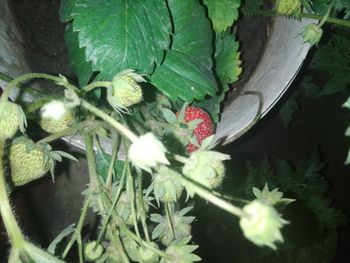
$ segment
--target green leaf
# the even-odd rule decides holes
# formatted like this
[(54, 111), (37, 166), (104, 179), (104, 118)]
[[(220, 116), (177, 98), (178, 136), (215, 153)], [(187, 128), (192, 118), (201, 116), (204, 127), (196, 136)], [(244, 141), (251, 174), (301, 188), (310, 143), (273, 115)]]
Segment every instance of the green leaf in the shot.
[(173, 42), (170, 50), (166, 54), (164, 62), (156, 68), (155, 72), (151, 77), (151, 82), (160, 90), (167, 95), (173, 100), (179, 98), (185, 101), (190, 102), (196, 99), (201, 100), (207, 95), (213, 95), (216, 91), (216, 83), (215, 78), (212, 72), (212, 61), (211, 57), (213, 52), (212, 45), (212, 39), (213, 33), (211, 29), (210, 21), (206, 17), (204, 7), (197, 1), (184, 1), (170, 0), (168, 3), (173, 20), (174, 29), (173, 36)]
[(65, 40), (67, 44), (70, 61), (70, 65), (74, 73), (78, 78), (80, 86), (84, 86), (87, 84), (93, 73), (92, 66), (91, 62), (87, 62), (85, 58), (85, 48), (80, 48), (79, 46), (78, 37), (78, 33), (74, 32), (71, 25), (68, 25), (65, 32)]
[(59, 15), (60, 17), (61, 22), (67, 22), (71, 20), (72, 20), (73, 16), (72, 10), (73, 12), (73, 7), (75, 3), (76, 0), (61, 0), (60, 5)]
[(63, 239), (69, 235), (74, 232), (75, 228), (73, 227), (76, 225), (72, 224), (67, 227), (52, 241), (47, 249), (47, 250), (49, 253), (54, 255), (55, 254), (55, 250), (57, 246)]
[(195, 99), (202, 100), (207, 94), (214, 95), (216, 91), (216, 83), (212, 73), (209, 69), (200, 64), (190, 56), (184, 53), (173, 50), (167, 52), (166, 58), (163, 64), (159, 66), (151, 77), (153, 84), (169, 97), (175, 101), (178, 97), (185, 101), (190, 102)]
[(168, 122), (168, 123), (173, 124), (177, 122), (177, 118), (174, 112), (166, 108), (163, 108), (162, 111), (164, 119)]
[(204, 4), (207, 6), (208, 10), (208, 15), (211, 20), (213, 24), (214, 30), (219, 33), (224, 31), (229, 27), (233, 25), (233, 24), (238, 18), (239, 12), (238, 14), (238, 9), (240, 6), (240, 0), (219, 0), (221, 1), (213, 0), (204, 0)]
[(294, 92), (282, 106), (279, 113), (285, 127), (288, 127), (291, 123), (293, 119), (299, 108), (299, 104), (298, 100), (300, 96), (300, 92), (298, 91), (294, 91)]
[(301, 92), (305, 97), (310, 98), (315, 98), (319, 96), (320, 94), (321, 89), (317, 84), (313, 82), (313, 77), (311, 76), (307, 76), (305, 77), (304, 77), (300, 85), (300, 88)]
[[(105, 181), (107, 178), (108, 170), (111, 159), (111, 157), (109, 154), (98, 151), (96, 155), (96, 168), (98, 175), (102, 177)], [(120, 160), (116, 160), (115, 163), (114, 168), (115, 170), (114, 171), (116, 178), (120, 179), (122, 175), (123, 170), (125, 163), (125, 162)]]
[(236, 82), (238, 78), (242, 72), (240, 57), (240, 52), (238, 52), (239, 44), (235, 39), (233, 35), (228, 34), (226, 35), (220, 35), (216, 38), (215, 51), (215, 58), (216, 66), (215, 70), (220, 80), (224, 84), (228, 84)]
[(154, 69), (156, 63), (160, 63), (164, 57), (164, 50), (168, 49), (170, 42), (171, 23), (168, 10), (165, 1), (153, 0), (102, 0), (98, 1), (92, 0), (76, 0), (77, 4), (73, 7), (74, 18), (73, 23), (73, 30), (79, 32), (79, 46), (86, 48), (85, 55), (87, 60), (92, 62), (93, 71), (99, 71), (101, 79), (111, 79), (117, 73), (126, 69), (133, 69), (141, 73), (151, 73)]

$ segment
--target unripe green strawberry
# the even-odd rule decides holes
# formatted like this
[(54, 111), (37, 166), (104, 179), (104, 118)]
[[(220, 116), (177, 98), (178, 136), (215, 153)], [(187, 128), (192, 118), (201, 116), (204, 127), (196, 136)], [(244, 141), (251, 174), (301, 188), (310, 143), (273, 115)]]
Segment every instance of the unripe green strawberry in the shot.
[(12, 181), (15, 186), (20, 186), (32, 181), (40, 178), (49, 170), (49, 166), (48, 159), (46, 156), (47, 153), (43, 145), (37, 145), (32, 141), (24, 137), (20, 137), (14, 141), (10, 148), (10, 162)]
[(10, 164), (12, 181), (15, 186), (20, 186), (28, 183), (32, 181), (40, 178), (45, 175), (46, 172), (50, 171), (53, 177), (53, 172), (56, 160), (61, 161), (63, 156), (72, 160), (76, 160), (74, 157), (67, 153), (59, 151), (51, 151), (51, 146), (46, 143), (35, 143), (31, 140), (23, 136), (15, 139), (12, 143), (10, 147)]
[(291, 15), (301, 9), (301, 1), (299, 0), (277, 0), (276, 3), (276, 12), (280, 14), (288, 16)]
[(21, 107), (18, 105), (14, 103), (7, 101), (5, 102), (0, 102), (0, 138), (1, 140), (5, 140), (13, 137), (19, 128), (23, 133), (26, 125), (26, 119), (23, 111)]
[(153, 178), (153, 181), (150, 187), (154, 191), (154, 195), (158, 203), (159, 201), (167, 203), (176, 202), (180, 198), (183, 188), (181, 181), (181, 175), (175, 171), (165, 166), (161, 166), (157, 171)]
[(210, 179), (209, 178), (209, 182), (212, 188), (215, 189), (221, 186), (224, 178), (225, 176), (225, 170), (226, 170), (224, 165), (222, 161), (215, 161), (212, 165), (212, 167), (215, 171), (216, 173), (214, 177)]
[(323, 34), (323, 30), (316, 24), (312, 23), (307, 25), (302, 29), (301, 35), (302, 33), (304, 44), (305, 42), (310, 43), (311, 46), (316, 45), (317, 45), (321, 38)]
[[(141, 262), (148, 263), (155, 263), (159, 262), (159, 258), (157, 254), (151, 249), (147, 247), (143, 246), (142, 245), (139, 249), (140, 259), (141, 257)], [(151, 245), (149, 246), (155, 247), (153, 248), (158, 248), (157, 244), (153, 242), (149, 244)]]
[(140, 75), (136, 73), (132, 70), (125, 70), (116, 75), (113, 79), (112, 84), (108, 91), (107, 99), (110, 104), (116, 111), (127, 112), (127, 108), (142, 101), (143, 97), (142, 89), (138, 82), (145, 82), (145, 79)]
[(95, 261), (100, 258), (103, 254), (104, 250), (103, 246), (101, 244), (97, 244), (97, 242), (95, 241), (93, 241), (86, 244), (84, 251), (85, 257), (90, 261)]
[[(182, 171), (184, 175), (188, 176), (189, 178), (210, 189), (215, 188), (221, 185), (225, 172), (224, 165), (223, 167), (222, 161), (231, 159), (229, 155), (214, 151), (199, 150), (192, 153), (189, 159), (185, 164)], [(195, 193), (190, 185), (184, 185), (187, 191), (187, 194), (191, 197), (193, 197)]]
[(74, 113), (72, 109), (66, 107), (63, 101), (57, 100), (53, 100), (43, 106), (41, 110), (41, 114), (40, 125), (42, 129), (49, 133), (57, 133), (62, 131), (72, 126), (75, 122), (75, 118)]

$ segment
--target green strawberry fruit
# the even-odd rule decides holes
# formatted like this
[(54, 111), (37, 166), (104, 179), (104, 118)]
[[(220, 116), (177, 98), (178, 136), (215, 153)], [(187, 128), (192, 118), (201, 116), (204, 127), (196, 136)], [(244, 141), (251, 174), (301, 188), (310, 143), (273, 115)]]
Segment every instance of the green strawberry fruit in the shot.
[(323, 34), (323, 30), (316, 24), (312, 23), (307, 25), (302, 29), (301, 36), (302, 34), (303, 38), (304, 43), (310, 43), (311, 46), (316, 45), (317, 45), (321, 38)]
[[(140, 259), (141, 257), (141, 262), (148, 263), (154, 263), (159, 262), (159, 258), (157, 254), (151, 249), (147, 247), (143, 246), (142, 245), (139, 249)], [(149, 246), (155, 247), (153, 248), (158, 248), (157, 244), (153, 242), (149, 244), (151, 245)]]
[(291, 15), (301, 9), (301, 1), (299, 0), (277, 0), (276, 5), (276, 12), (280, 14), (288, 16)]
[(40, 144), (36, 145), (33, 141), (24, 137), (20, 137), (14, 141), (10, 147), (10, 162), (12, 181), (15, 186), (20, 186), (37, 179), (41, 178), (49, 169), (49, 165), (46, 150), (44, 146)]
[(97, 244), (97, 242), (95, 241), (93, 241), (86, 244), (84, 252), (85, 253), (85, 257), (90, 261), (95, 261), (100, 258), (103, 254), (104, 250), (103, 246), (101, 244)]
[(226, 170), (224, 165), (222, 161), (217, 161), (212, 164), (212, 167), (215, 171), (216, 172), (214, 177), (209, 179), (209, 182), (212, 188), (215, 189), (221, 186), (224, 178), (225, 176), (225, 172)]
[(145, 79), (140, 75), (136, 73), (132, 70), (125, 70), (118, 74), (113, 78), (111, 87), (108, 90), (107, 100), (114, 109), (119, 112), (128, 112), (127, 108), (142, 101), (143, 97), (142, 89), (138, 82), (145, 82)]
[(75, 122), (75, 116), (73, 110), (69, 108), (65, 105), (63, 101), (59, 100), (53, 100), (45, 104), (41, 109), (41, 114), (40, 125), (42, 129), (49, 133), (57, 133), (62, 131), (72, 126)]
[(53, 178), (53, 172), (56, 160), (61, 161), (63, 156), (72, 160), (78, 161), (74, 157), (67, 153), (59, 151), (51, 151), (52, 149), (50, 145), (46, 143), (35, 143), (30, 139), (23, 136), (15, 139), (12, 143), (10, 147), (10, 151), (9, 156), (11, 172), (12, 181), (15, 186), (19, 186), (23, 185), (40, 178), (46, 174), (50, 170)]
[(14, 103), (6, 101), (7, 102), (0, 102), (0, 139), (3, 140), (9, 139), (13, 137), (19, 128), (23, 133), (26, 125), (26, 119), (23, 111), (21, 107), (18, 105)]

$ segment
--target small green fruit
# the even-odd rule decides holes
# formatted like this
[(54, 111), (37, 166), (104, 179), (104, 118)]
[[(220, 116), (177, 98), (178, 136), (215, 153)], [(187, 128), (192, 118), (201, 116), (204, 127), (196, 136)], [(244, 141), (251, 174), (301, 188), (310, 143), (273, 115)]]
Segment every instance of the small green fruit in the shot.
[(291, 15), (301, 9), (301, 1), (299, 0), (277, 0), (276, 5), (276, 12), (280, 14), (288, 16)]
[(142, 89), (138, 82), (145, 82), (145, 79), (140, 75), (136, 73), (132, 70), (125, 70), (116, 75), (112, 80), (112, 84), (108, 91), (107, 99), (111, 106), (117, 111), (128, 112), (127, 108), (133, 105), (137, 104), (142, 101), (143, 97)]
[(311, 46), (316, 45), (317, 45), (321, 38), (323, 34), (323, 32), (322, 28), (319, 28), (317, 24), (312, 23), (308, 25), (307, 25), (303, 28), (301, 33), (303, 37), (303, 41), (309, 43), (310, 43)]
[[(154, 263), (159, 262), (159, 258), (157, 254), (151, 249), (147, 247), (143, 246), (142, 245), (139, 249), (140, 258), (142, 259), (142, 262), (147, 263)], [(150, 245), (154, 247), (154, 248), (158, 248), (157, 244), (153, 242)]]
[(3, 140), (9, 139), (13, 137), (19, 128), (23, 133), (26, 125), (26, 119), (23, 111), (21, 107), (18, 105), (14, 103), (6, 101), (7, 102), (0, 102), (0, 139)]
[(10, 147), (10, 161), (11, 173), (12, 181), (15, 186), (20, 186), (37, 179), (41, 178), (50, 168), (45, 147), (40, 144), (36, 144), (31, 140), (24, 137), (20, 137), (14, 141)]
[(74, 113), (72, 109), (66, 107), (63, 101), (58, 100), (54, 100), (42, 106), (41, 113), (40, 125), (42, 129), (49, 133), (57, 133), (62, 131), (72, 126), (75, 122), (75, 117)]
[(89, 242), (85, 247), (84, 253), (85, 253), (86, 258), (90, 261), (94, 261), (100, 258), (102, 255), (104, 251), (104, 249), (101, 244), (97, 244), (96, 240), (91, 242)]
[(212, 188), (214, 189), (219, 188), (222, 184), (223, 180), (225, 176), (225, 172), (226, 170), (224, 165), (222, 161), (217, 161), (212, 164), (212, 167), (215, 171), (216, 172), (214, 177), (210, 179), (209, 178), (209, 182)]

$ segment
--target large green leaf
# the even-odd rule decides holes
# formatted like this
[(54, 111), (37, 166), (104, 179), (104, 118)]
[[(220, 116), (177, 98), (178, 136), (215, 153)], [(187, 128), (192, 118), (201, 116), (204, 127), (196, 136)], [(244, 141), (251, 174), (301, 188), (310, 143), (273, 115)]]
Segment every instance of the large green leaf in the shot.
[(185, 1), (169, 0), (168, 3), (173, 21), (174, 29), (171, 50), (167, 51), (165, 59), (161, 65), (157, 67), (151, 78), (152, 83), (158, 88), (174, 100), (178, 98), (190, 102), (196, 99), (201, 100), (207, 95), (214, 95), (216, 91), (216, 83), (215, 78), (212, 72), (212, 61), (211, 57), (213, 52), (212, 45), (212, 40), (213, 34), (210, 23), (206, 16), (204, 7), (197, 0)]
[(238, 52), (239, 44), (235, 39), (233, 35), (229, 34), (224, 35), (220, 34), (220, 35), (216, 37), (214, 58), (215, 60), (215, 70), (218, 77), (221, 83), (221, 88), (215, 95), (193, 104), (204, 109), (210, 114), (214, 122), (218, 123), (219, 119), (219, 115), (221, 111), (221, 104), (225, 97), (226, 92), (229, 90), (229, 84), (237, 81), (242, 71), (241, 62), (239, 59), (240, 53)]
[(69, 25), (66, 29), (65, 36), (65, 40), (67, 44), (68, 48), (68, 51), (70, 59), (70, 64), (73, 71), (76, 75), (78, 77), (80, 86), (83, 86), (87, 84), (90, 78), (93, 73), (91, 62), (87, 62), (85, 59), (85, 48), (80, 48), (79, 45), (78, 38), (78, 34), (74, 32), (71, 25)]
[(215, 53), (215, 59), (216, 65), (215, 70), (220, 80), (224, 84), (228, 84), (236, 82), (242, 72), (240, 57), (240, 52), (238, 52), (239, 44), (235, 39), (233, 35), (230, 34), (222, 36), (219, 35), (216, 39), (215, 48), (216, 48)]
[(204, 4), (207, 6), (208, 10), (208, 14), (213, 24), (214, 30), (219, 33), (224, 31), (229, 27), (238, 19), (238, 15), (239, 15), (238, 9), (240, 6), (240, 0), (204, 0)]
[(73, 13), (72, 13), (74, 5), (76, 1), (77, 0), (61, 0), (60, 5), (60, 7), (59, 14), (61, 22), (67, 22), (71, 20), (72, 20), (73, 16)]
[(206, 94), (214, 95), (216, 90), (216, 84), (211, 71), (197, 62), (197, 61), (187, 54), (173, 50), (167, 52), (166, 58), (163, 64), (157, 68), (151, 78), (152, 82), (169, 97), (174, 100), (178, 97), (185, 101), (192, 101), (195, 99), (202, 100)]
[(86, 47), (85, 55), (88, 61), (92, 61), (93, 71), (100, 71), (100, 77), (104, 79), (110, 79), (117, 73), (125, 69), (133, 69), (142, 73), (151, 73), (154, 69), (155, 63), (160, 63), (164, 57), (164, 50), (168, 48), (170, 41), (171, 23), (168, 10), (165, 1), (153, 0), (76, 0), (72, 11), (73, 15), (73, 30), (79, 32), (79, 39), (80, 47)]

